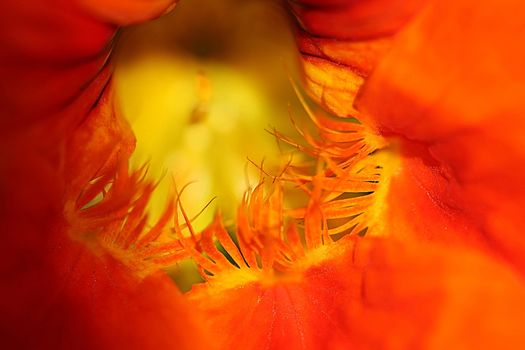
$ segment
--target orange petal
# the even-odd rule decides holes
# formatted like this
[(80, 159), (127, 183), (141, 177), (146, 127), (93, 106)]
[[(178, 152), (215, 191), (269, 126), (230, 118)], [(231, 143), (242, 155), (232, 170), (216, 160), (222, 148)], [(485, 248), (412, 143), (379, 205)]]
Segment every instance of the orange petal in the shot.
[[(484, 348), (520, 348), (524, 337), (518, 326), (523, 322), (525, 306), (524, 300), (525, 286), (520, 275), (507, 265), (486, 255), (467, 249), (435, 244), (431, 246), (407, 241), (400, 243), (393, 240), (361, 240), (355, 250), (353, 264), (357, 267), (362, 266), (363, 272), (359, 305), (352, 308), (347, 325), (354, 339), (359, 339), (357, 348), (405, 349), (410, 348), (437, 349), (448, 348), (461, 349)], [(472, 271), (483, 271), (482, 275)]]
[[(525, 313), (525, 286), (519, 277), (505, 266), (485, 256), (469, 251), (440, 246), (431, 247), (409, 242), (369, 238), (330, 246), (325, 260), (319, 261), (296, 275), (285, 275), (269, 284), (263, 280), (226, 288), (220, 283), (194, 287), (188, 296), (196, 309), (203, 312), (212, 337), (222, 349), (237, 347), (245, 349), (392, 349), (422, 348), (435, 349), (446, 347), (462, 349), (499, 347), (502, 343), (511, 348), (519, 348), (525, 339), (519, 325), (523, 322)], [(471, 272), (483, 270), (483, 276)]]
[(525, 241), (521, 238), (525, 225), (521, 212), (525, 204), (525, 145), (524, 141), (525, 123), (522, 116), (525, 111), (525, 70), (522, 63), (525, 58), (525, 50), (516, 43), (525, 39), (525, 7), (521, 1), (504, 1), (495, 8), (486, 2), (466, 1), (438, 1), (430, 3), (396, 39), (390, 52), (384, 58), (365, 86), (358, 104), (363, 120), (385, 135), (400, 135), (402, 166), (391, 188), (389, 204), (392, 217), (398, 217), (389, 224), (392, 230), (402, 225), (404, 232), (426, 233), (434, 239), (462, 239), (478, 242), (525, 269)]
[(297, 37), (305, 75), (306, 84), (311, 94), (333, 112), (340, 116), (355, 116), (356, 110), (352, 107), (355, 97), (360, 87), (378, 60), (390, 46), (391, 37), (413, 14), (420, 6), (421, 0), (401, 1), (386, 1), (382, 0), (366, 1), (340, 1), (300, 0), (302, 1), (290, 1), (290, 7), (297, 19), (300, 28)]

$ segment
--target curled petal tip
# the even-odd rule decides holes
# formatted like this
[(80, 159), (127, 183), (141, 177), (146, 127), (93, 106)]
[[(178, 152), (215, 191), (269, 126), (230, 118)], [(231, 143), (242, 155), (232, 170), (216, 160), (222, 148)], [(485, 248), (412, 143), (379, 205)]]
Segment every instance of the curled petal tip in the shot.
[(95, 0), (76, 0), (82, 7), (100, 19), (116, 25), (122, 26), (134, 24), (155, 18), (171, 11), (176, 5), (178, 0)]

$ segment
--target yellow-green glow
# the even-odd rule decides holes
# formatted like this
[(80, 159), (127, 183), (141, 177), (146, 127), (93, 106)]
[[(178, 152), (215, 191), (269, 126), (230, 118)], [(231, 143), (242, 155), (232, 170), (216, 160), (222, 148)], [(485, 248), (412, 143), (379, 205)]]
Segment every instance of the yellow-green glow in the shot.
[(153, 218), (157, 217), (165, 206), (166, 199), (174, 180), (179, 187), (190, 182), (196, 182), (183, 194), (182, 201), (189, 215), (197, 214), (212, 197), (217, 196), (217, 201), (194, 222), (197, 229), (209, 223), (217, 207), (228, 217), (232, 216), (246, 188), (257, 183), (260, 174), (255, 166), (249, 164), (248, 158), (258, 163), (265, 158), (265, 168), (277, 170), (281, 159), (275, 139), (263, 130), (274, 121), (270, 117), (276, 113), (259, 85), (243, 76), (240, 72), (218, 63), (203, 63), (186, 58), (163, 55), (154, 55), (141, 60), (138, 64), (125, 66), (118, 71), (116, 83), (121, 109), (130, 122), (137, 138), (137, 147), (130, 164), (135, 168), (148, 161), (150, 165), (150, 179), (163, 179), (151, 203), (150, 211)]
[(131, 160), (131, 167), (137, 167), (149, 162), (149, 179), (155, 181), (162, 180), (154, 193), (148, 209), (151, 224), (160, 214), (173, 191), (174, 182), (179, 189), (190, 182), (194, 183), (183, 192), (182, 203), (189, 217), (195, 217), (212, 198), (218, 197), (192, 224), (197, 231), (205, 227), (219, 208), (227, 225), (234, 222), (235, 212), (245, 191), (259, 182), (259, 170), (248, 159), (259, 165), (264, 158), (264, 170), (271, 174), (278, 174), (289, 160), (290, 154), (282, 155), (274, 137), (264, 130), (274, 127), (285, 134), (293, 134), (293, 127), (288, 116), (290, 103), (296, 119), (300, 119), (301, 110), (288, 78), (297, 79), (296, 51), (286, 17), (276, 0), (222, 0), (194, 0), (180, 2), (175, 10), (168, 15), (151, 22), (128, 28), (122, 32), (117, 53), (115, 80), (118, 101), (125, 118), (129, 121), (137, 139), (137, 148)]

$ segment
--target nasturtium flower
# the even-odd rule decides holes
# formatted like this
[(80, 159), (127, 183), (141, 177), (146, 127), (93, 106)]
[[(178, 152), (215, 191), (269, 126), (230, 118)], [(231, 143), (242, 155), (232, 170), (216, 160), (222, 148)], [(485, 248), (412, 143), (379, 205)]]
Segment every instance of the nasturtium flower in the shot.
[[(0, 341), (4, 348), (59, 348), (294, 349), (521, 348), (525, 341), (521, 325), (525, 319), (524, 246), (522, 208), (525, 204), (524, 168), (525, 52), (519, 44), (525, 37), (525, 6), (518, 1), (414, 1), (290, 0), (287, 6), (295, 26), (306, 91), (325, 109), (313, 108), (296, 86), (313, 128), (298, 125), (299, 139), (273, 131), (280, 142), (292, 144), (302, 155), (299, 162), (290, 162), (276, 176), (262, 176), (259, 184), (249, 189), (238, 207), (234, 230), (228, 230), (219, 214), (206, 229), (196, 230), (180, 196), (189, 188), (174, 186), (171, 200), (152, 224), (145, 210), (156, 184), (147, 177), (147, 166), (133, 169), (127, 165), (136, 143), (132, 130), (118, 108), (112, 79), (112, 53), (119, 27), (149, 20), (173, 8), (174, 2), (131, 0), (26, 1), (4, 0), (0, 6), (1, 199), (2, 244), (1, 248)], [(204, 281), (183, 295), (162, 269), (192, 258)], [(298, 191), (307, 197), (304, 204), (288, 208), (284, 199)]]

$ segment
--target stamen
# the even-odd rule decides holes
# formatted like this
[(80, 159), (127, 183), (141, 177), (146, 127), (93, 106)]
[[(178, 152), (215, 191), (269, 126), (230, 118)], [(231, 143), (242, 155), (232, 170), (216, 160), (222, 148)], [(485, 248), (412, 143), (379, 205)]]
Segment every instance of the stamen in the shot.
[[(147, 218), (146, 207), (150, 197), (157, 185), (145, 180), (147, 164), (135, 171), (129, 172), (127, 163), (122, 163), (113, 172), (109, 172), (86, 184), (86, 188), (79, 196), (74, 203), (67, 203), (65, 214), (69, 221), (72, 238), (85, 242), (96, 250), (101, 248), (128, 266), (140, 276), (145, 276), (154, 271), (168, 266), (189, 256), (182, 243), (169, 237), (169, 230), (167, 226), (175, 212), (175, 204), (174, 200), (169, 200), (165, 210), (153, 227), (147, 227)], [(90, 206), (85, 205), (97, 196), (101, 197), (100, 201)]]

